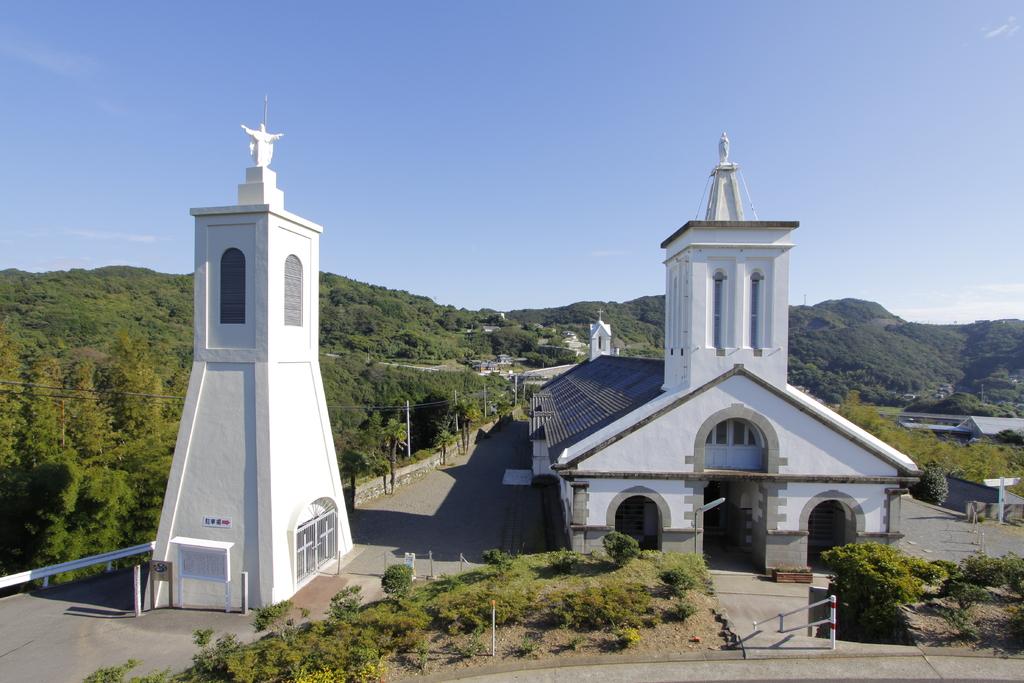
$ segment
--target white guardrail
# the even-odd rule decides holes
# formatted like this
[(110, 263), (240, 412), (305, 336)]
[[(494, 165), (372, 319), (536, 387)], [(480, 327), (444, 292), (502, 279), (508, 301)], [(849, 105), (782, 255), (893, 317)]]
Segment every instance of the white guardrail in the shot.
[(106, 563), (109, 570), (113, 561), (119, 559), (149, 552), (155, 548), (155, 541), (134, 546), (86, 557), (80, 559), (0, 577), (0, 589), (11, 587), (34, 580), (43, 579), (44, 587), (48, 586), (49, 577), (66, 572)]
[[(837, 610), (837, 600), (835, 595), (830, 595), (824, 599), (785, 613), (780, 613), (773, 617), (778, 619), (778, 633), (787, 633), (827, 623), (830, 627), (830, 646), (832, 650), (836, 650)], [(829, 604), (829, 616), (824, 619), (788, 628), (785, 627), (785, 617), (793, 615), (825, 604)], [(753, 625), (755, 633), (759, 624), (764, 623), (767, 619), (760, 622), (754, 620)]]

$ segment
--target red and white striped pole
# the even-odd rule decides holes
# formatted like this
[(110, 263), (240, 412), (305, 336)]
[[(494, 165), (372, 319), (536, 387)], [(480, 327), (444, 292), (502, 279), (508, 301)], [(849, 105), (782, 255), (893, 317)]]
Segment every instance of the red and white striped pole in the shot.
[(829, 595), (830, 615), (830, 633), (831, 649), (835, 651), (836, 647), (837, 621), (837, 604), (835, 595)]

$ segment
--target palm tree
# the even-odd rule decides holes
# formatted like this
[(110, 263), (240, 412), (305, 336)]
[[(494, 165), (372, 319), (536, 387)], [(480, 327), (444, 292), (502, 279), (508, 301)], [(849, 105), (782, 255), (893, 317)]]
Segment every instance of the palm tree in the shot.
[(395, 418), (390, 418), (383, 426), (382, 433), (385, 442), (389, 448), (388, 459), (390, 466), (391, 492), (394, 493), (396, 481), (397, 455), (398, 447), (405, 444), (406, 432), (406, 426)]
[(434, 447), (441, 451), (442, 460), (442, 464), (446, 464), (446, 460), (447, 450), (457, 444), (459, 439), (457, 435), (446, 429), (438, 432), (434, 441)]
[(348, 477), (350, 481), (351, 495), (350, 509), (355, 509), (355, 505), (357, 477), (372, 473), (373, 469), (372, 464), (372, 457), (360, 450), (346, 449), (342, 454), (340, 461), (340, 467), (342, 475)]

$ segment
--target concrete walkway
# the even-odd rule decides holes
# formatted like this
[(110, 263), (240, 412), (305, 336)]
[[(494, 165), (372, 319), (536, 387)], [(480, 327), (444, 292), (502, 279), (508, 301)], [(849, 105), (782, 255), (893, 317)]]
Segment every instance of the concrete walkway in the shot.
[(522, 681), (545, 683), (573, 683), (614, 681), (624, 683), (644, 683), (652, 681), (708, 681), (751, 680), (755, 681), (810, 680), (917, 680), (921, 681), (954, 680), (979, 681), (1024, 679), (1024, 658), (1008, 658), (936, 655), (912, 648), (913, 652), (894, 655), (825, 654), (817, 656), (792, 655), (783, 659), (751, 660), (742, 658), (741, 653), (698, 653), (650, 658), (622, 656), (601, 656), (557, 666), (549, 660), (523, 663), (519, 668), (499, 667), (416, 678), (423, 683), (439, 683), (452, 680), (503, 683)]

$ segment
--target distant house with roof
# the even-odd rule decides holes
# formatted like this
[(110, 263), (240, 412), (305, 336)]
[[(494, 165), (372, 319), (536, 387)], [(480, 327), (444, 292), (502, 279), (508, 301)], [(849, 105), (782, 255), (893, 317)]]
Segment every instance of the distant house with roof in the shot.
[(666, 278), (664, 355), (659, 359), (640, 359), (611, 355), (611, 327), (600, 319), (591, 327), (590, 359), (547, 383), (532, 399), (530, 431), (535, 481), (551, 481), (558, 487), (565, 530), (574, 550), (585, 552), (600, 548), (604, 537), (613, 530), (635, 537), (644, 549), (709, 552), (722, 546), (749, 553), (754, 566), (804, 565), (822, 549), (855, 541), (898, 542), (901, 497), (920, 474), (913, 460), (788, 384), (788, 264), (795, 222), (744, 220), (736, 165), (728, 160), (728, 140), (722, 135), (719, 164), (714, 169), (705, 220), (689, 221), (664, 241)]
[(969, 416), (961, 423), (960, 428), (969, 431), (972, 438), (995, 438), (1000, 432), (1009, 431), (1024, 433), (1024, 418), (1008, 418), (973, 416)]

